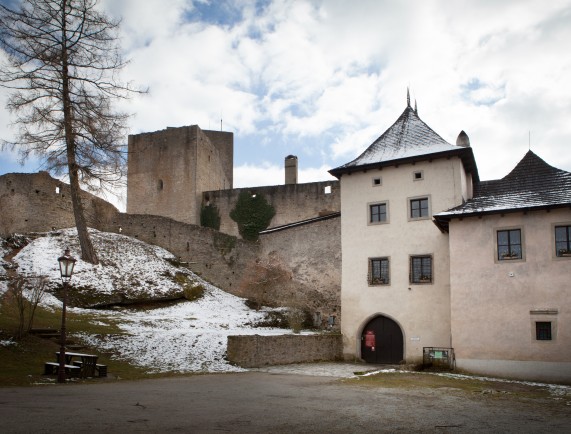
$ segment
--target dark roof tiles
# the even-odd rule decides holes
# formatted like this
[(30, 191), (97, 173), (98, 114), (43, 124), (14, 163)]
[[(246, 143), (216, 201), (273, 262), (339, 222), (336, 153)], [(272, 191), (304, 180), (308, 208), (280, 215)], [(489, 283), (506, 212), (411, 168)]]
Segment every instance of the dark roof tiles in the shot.
[(358, 157), (350, 162), (329, 171), (335, 176), (345, 173), (376, 166), (380, 166), (403, 163), (413, 159), (417, 161), (421, 159), (427, 159), (455, 155), (461, 156), (477, 180), (477, 170), (469, 144), (462, 146), (453, 145), (447, 142), (420, 119), (416, 111), (407, 105), (400, 117)]
[(500, 180), (485, 181), (474, 184), (474, 197), (464, 204), (446, 211), (436, 214), (435, 218), (439, 219), (499, 212), (537, 208), (556, 207), (571, 205), (571, 173), (552, 167), (531, 151), (528, 151), (524, 157), (510, 173)]

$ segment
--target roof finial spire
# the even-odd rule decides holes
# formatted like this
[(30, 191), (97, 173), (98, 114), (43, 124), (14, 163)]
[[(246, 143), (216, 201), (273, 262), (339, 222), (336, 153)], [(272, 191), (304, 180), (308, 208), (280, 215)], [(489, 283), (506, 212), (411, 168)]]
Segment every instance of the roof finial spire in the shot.
[(417, 106), (417, 102), (415, 97), (415, 103), (414, 110), (417, 115), (418, 113)]
[(410, 96), (409, 87), (407, 87), (407, 107), (410, 107)]

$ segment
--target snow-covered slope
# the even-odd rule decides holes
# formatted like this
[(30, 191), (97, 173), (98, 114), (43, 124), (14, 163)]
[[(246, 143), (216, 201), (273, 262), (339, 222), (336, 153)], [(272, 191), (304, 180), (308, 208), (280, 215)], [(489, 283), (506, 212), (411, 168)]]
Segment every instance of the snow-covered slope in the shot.
[[(157, 372), (192, 372), (196, 371), (213, 372), (242, 370), (229, 364), (225, 359), (227, 336), (241, 334), (282, 334), (290, 332), (284, 329), (255, 327), (256, 323), (266, 318), (266, 312), (249, 309), (241, 298), (229, 294), (209, 284), (189, 271), (172, 265), (165, 259), (174, 260), (173, 256), (165, 250), (122, 235), (92, 231), (92, 238), (102, 264), (94, 266), (78, 259), (72, 280), (71, 293), (85, 287), (102, 294), (112, 294), (117, 291), (139, 298), (147, 297), (160, 298), (180, 290), (171, 277), (177, 273), (184, 273), (191, 286), (200, 286), (204, 291), (202, 297), (195, 301), (183, 301), (171, 306), (145, 310), (113, 309), (92, 310), (77, 308), (70, 308), (76, 314), (88, 313), (87, 320), (97, 314), (95, 321), (102, 323), (112, 322), (122, 329), (124, 333), (111, 335), (96, 335), (82, 334), (77, 336), (94, 347), (115, 352), (117, 357)], [(69, 229), (50, 233), (33, 241), (20, 251), (15, 260), (19, 265), (19, 272), (28, 276), (45, 275), (51, 280), (53, 289), (59, 284), (59, 271), (57, 259), (68, 245), (76, 258), (80, 257), (76, 231)], [(49, 292), (42, 301), (43, 306), (60, 308), (62, 302)]]

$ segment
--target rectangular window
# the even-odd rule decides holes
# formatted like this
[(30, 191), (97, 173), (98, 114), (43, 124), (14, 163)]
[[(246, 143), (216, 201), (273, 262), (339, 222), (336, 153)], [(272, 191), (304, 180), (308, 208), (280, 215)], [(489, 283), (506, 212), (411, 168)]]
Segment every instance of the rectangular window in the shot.
[(382, 178), (380, 177), (376, 177), (378, 178), (373, 178), (373, 186), (381, 186), (382, 184)]
[(417, 199), (410, 199), (410, 219), (416, 219), (420, 218), (427, 217), (429, 213), (428, 198), (421, 198)]
[(369, 285), (387, 285), (390, 283), (389, 268), (389, 258), (373, 258), (369, 260)]
[(561, 257), (571, 257), (571, 224), (566, 226), (555, 226), (555, 240), (556, 256)]
[(536, 340), (552, 340), (552, 331), (551, 322), (536, 322)]
[(521, 229), (513, 229), (511, 230), (497, 230), (497, 248), (498, 260), (505, 260), (522, 259)]
[(432, 283), (433, 279), (432, 264), (432, 256), (426, 255), (428, 256), (411, 256), (410, 261), (410, 283)]
[(371, 223), (378, 223), (387, 221), (387, 203), (379, 203), (370, 205), (369, 206), (370, 211), (369, 216), (370, 216), (369, 221)]

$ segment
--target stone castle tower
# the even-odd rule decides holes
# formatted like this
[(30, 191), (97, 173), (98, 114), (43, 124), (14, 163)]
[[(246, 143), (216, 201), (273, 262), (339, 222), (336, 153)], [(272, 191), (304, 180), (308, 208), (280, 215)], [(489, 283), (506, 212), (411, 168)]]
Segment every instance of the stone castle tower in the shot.
[(185, 223), (200, 224), (200, 214), (202, 198), (202, 192), (233, 188), (233, 132), (201, 130), (197, 125), (192, 125), (153, 132), (130, 135), (128, 139), (128, 171), (127, 214), (148, 214), (165, 216)]

